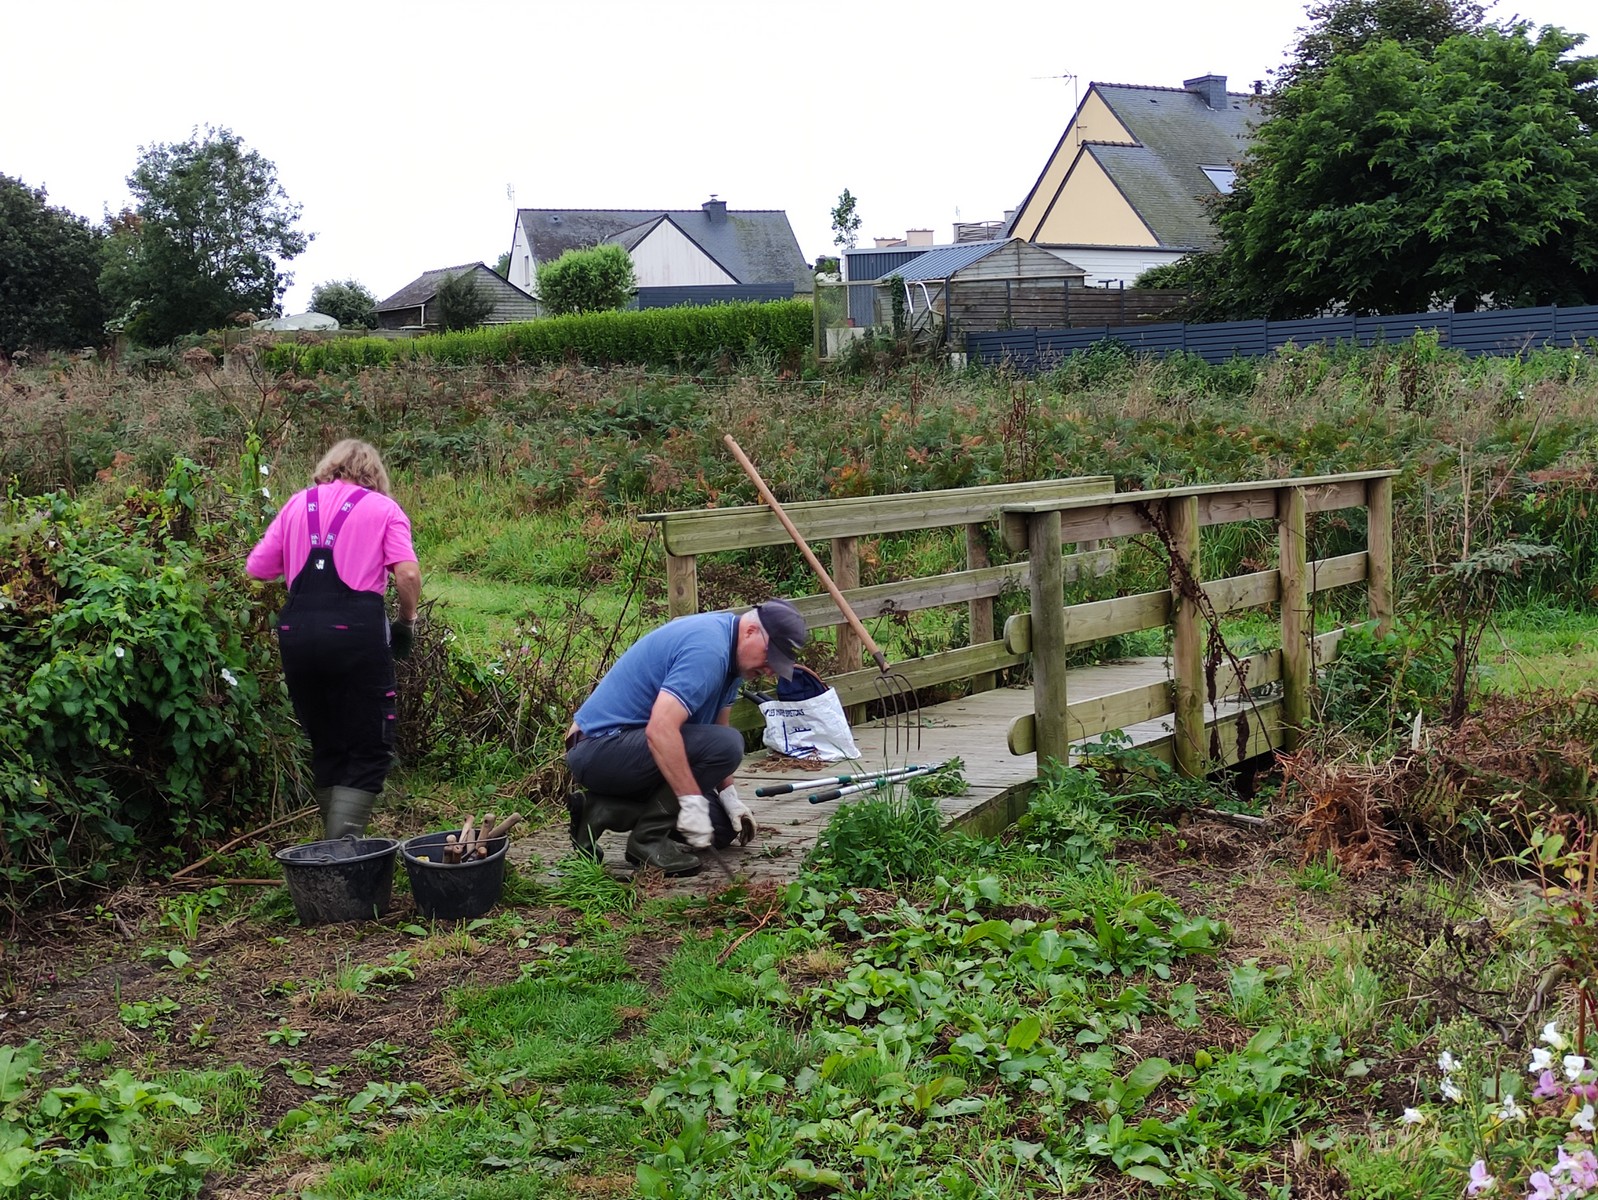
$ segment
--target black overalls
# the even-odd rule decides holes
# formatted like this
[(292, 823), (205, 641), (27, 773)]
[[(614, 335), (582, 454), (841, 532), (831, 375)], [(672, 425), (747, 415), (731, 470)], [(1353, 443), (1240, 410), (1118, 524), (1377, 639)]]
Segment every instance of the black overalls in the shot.
[(311, 742), (315, 788), (347, 787), (377, 795), (393, 762), (393, 744), (396, 719), (396, 689), (383, 595), (351, 589), (338, 575), (333, 559), (333, 546), (350, 511), (368, 494), (364, 488), (352, 492), (333, 517), (324, 538), (321, 533), (317, 488), (311, 488), (306, 499), (312, 551), (290, 587), (288, 599), (278, 617), (278, 636), (285, 679), (297, 717)]

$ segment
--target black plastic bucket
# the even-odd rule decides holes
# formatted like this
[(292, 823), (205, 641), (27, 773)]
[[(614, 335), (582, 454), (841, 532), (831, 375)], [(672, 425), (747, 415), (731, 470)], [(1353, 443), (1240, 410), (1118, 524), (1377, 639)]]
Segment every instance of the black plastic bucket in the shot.
[(303, 844), (276, 851), (274, 856), (281, 865), (294, 907), (302, 924), (309, 925), (372, 919), (384, 915), (389, 909), (398, 841), (387, 838), (347, 838)]
[(498, 901), (503, 889), (508, 838), (502, 836), (488, 843), (488, 856), (451, 864), (444, 861), (446, 839), (454, 830), (428, 834), (406, 840), (401, 847), (416, 907), (424, 918), (450, 919), (476, 917), (488, 912)]

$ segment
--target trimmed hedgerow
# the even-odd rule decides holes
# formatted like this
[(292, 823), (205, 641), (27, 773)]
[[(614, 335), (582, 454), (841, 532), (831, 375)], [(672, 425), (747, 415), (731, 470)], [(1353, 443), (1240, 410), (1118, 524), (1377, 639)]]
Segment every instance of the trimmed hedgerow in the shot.
[(408, 359), (455, 365), (488, 363), (529, 364), (575, 360), (591, 366), (638, 365), (695, 369), (722, 369), (759, 359), (795, 367), (812, 341), (812, 307), (808, 299), (579, 314), (503, 326), (423, 336), (412, 339), (343, 338), (308, 344), (284, 342), (270, 348), (264, 361), (269, 370), (304, 375), (343, 372)]

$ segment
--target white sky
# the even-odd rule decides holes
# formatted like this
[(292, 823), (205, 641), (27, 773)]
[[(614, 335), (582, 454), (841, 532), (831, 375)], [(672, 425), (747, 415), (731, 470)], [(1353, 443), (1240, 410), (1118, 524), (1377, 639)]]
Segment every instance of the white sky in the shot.
[[(844, 186), (857, 196), (862, 242), (926, 226), (947, 243), (953, 221), (998, 219), (1026, 196), (1089, 81), (1174, 86), (1197, 74), (1220, 73), (1240, 92), (1281, 64), (1305, 15), (1300, 0), (841, 0), (537, 0), (237, 5), (129, 0), (11, 0), (0, 23), (0, 172), (48, 189), (50, 202), (95, 220), (130, 201), (125, 182), (141, 145), (187, 140), (194, 126), (227, 126), (272, 161), (313, 242), (294, 262), (284, 312), (303, 311), (315, 283), (353, 276), (383, 299), (426, 269), (495, 258), (510, 247), (515, 207), (694, 208), (714, 192), (732, 208), (785, 209), (807, 260), (832, 251), (830, 212)], [(1590, 0), (1506, 0), (1490, 13), (1598, 33)]]

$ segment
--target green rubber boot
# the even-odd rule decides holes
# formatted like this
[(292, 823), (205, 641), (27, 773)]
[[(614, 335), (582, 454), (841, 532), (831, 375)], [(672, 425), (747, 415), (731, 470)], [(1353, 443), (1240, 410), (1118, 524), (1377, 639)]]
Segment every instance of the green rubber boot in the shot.
[(599, 847), (599, 837), (607, 830), (624, 832), (633, 830), (643, 809), (639, 802), (625, 798), (579, 790), (567, 794), (570, 838), (574, 851), (597, 862), (603, 861), (603, 854)]
[(376, 794), (348, 787), (336, 786), (331, 788), (325, 818), (325, 837), (329, 840), (336, 840), (351, 834), (357, 837), (364, 836), (375, 804)]
[(669, 877), (683, 877), (697, 875), (702, 865), (698, 856), (670, 838), (675, 829), (679, 806), (676, 796), (667, 788), (639, 806), (640, 814), (626, 845), (626, 859), (630, 863), (655, 867)]
[(326, 829), (333, 788), (329, 787), (315, 789), (315, 795), (318, 808)]

